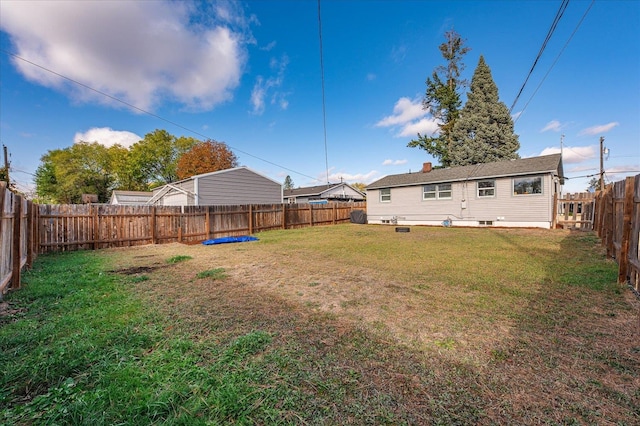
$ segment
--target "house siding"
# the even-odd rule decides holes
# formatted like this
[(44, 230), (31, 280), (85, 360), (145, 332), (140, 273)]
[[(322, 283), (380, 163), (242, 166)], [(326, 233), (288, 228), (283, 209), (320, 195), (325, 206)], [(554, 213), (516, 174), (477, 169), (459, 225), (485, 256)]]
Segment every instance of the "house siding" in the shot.
[(445, 200), (423, 200), (423, 185), (391, 188), (391, 202), (380, 202), (380, 189), (367, 190), (367, 214), (369, 223), (383, 223), (414, 224), (437, 225), (450, 218), (456, 226), (478, 226), (481, 221), (491, 221), (493, 226), (523, 226), (550, 227), (552, 223), (554, 183), (551, 174), (538, 174), (533, 176), (542, 176), (543, 189), (542, 194), (522, 195), (513, 195), (512, 177), (495, 178), (495, 196), (486, 198), (477, 196), (477, 180), (452, 183), (452, 198)]
[(347, 198), (359, 200), (363, 200), (363, 195), (354, 190), (350, 187), (346, 185), (341, 185), (330, 189), (330, 190), (326, 191), (322, 194), (322, 198), (328, 198), (326, 199), (337, 198)]
[(221, 173), (217, 173), (209, 175), (196, 176), (191, 182), (197, 181), (197, 193), (199, 205), (223, 205), (246, 204), (265, 204), (282, 203), (282, 186), (278, 183), (251, 171), (245, 168), (238, 168)]
[(187, 195), (177, 191), (173, 191), (166, 194), (162, 197), (162, 201), (161, 205), (166, 206), (178, 206), (191, 205), (187, 203), (189, 202)]

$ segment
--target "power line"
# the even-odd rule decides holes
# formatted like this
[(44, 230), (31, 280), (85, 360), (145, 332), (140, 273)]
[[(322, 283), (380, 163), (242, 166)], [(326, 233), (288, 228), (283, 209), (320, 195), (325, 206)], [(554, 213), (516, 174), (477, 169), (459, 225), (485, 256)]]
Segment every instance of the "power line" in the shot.
[(514, 125), (518, 121), (522, 114), (538, 91), (549, 74), (556, 64), (571, 40), (586, 17), (591, 8), (596, 0), (592, 0), (589, 6), (576, 26), (574, 30), (570, 36), (567, 41), (558, 54), (549, 69), (544, 76), (523, 108), (518, 116), (514, 121)]
[(18, 169), (14, 168), (16, 167), (12, 167), (10, 168), (12, 172), (16, 172), (23, 173), (34, 177), (37, 176), (33, 173)]
[[(82, 87), (141, 112), (201, 137), (207, 139), (213, 140), (213, 138), (175, 122), (139, 107), (99, 90), (43, 66), (4, 49), (0, 49), (4, 53), (17, 59), (32, 65)], [(231, 149), (248, 156), (293, 173), (312, 179), (313, 181), (317, 181), (318, 179), (300, 172), (281, 165), (257, 156), (227, 144)]]
[(529, 72), (516, 97), (510, 109), (510, 114), (514, 108), (537, 64), (549, 41), (565, 11), (568, 5), (569, 0), (563, 0), (558, 10), (549, 30), (545, 39), (542, 44), (537, 56), (534, 61)]
[(318, 0), (318, 12), (319, 34), (320, 58), (321, 75), (322, 95), (322, 104), (323, 122), (324, 140), (325, 158), (326, 170), (327, 184), (329, 184), (329, 176), (328, 155), (327, 142), (326, 119), (326, 113), (325, 90), (324, 68), (323, 57), (322, 28), (320, 0)]

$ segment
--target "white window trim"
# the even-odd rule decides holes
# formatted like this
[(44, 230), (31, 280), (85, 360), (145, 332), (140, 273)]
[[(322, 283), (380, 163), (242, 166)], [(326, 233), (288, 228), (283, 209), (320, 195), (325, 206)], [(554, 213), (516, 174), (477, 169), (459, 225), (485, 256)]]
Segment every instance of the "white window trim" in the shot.
[[(422, 190), (422, 201), (445, 200), (451, 200), (453, 197), (453, 185), (450, 183), (442, 183), (440, 184), (429, 184), (423, 185)], [(435, 197), (429, 198), (425, 197), (425, 188), (428, 186), (434, 186), (436, 191), (429, 191), (430, 194), (435, 194)], [(447, 190), (441, 190), (439, 185), (449, 185), (450, 188)], [(451, 194), (449, 196), (443, 197), (440, 194), (443, 192), (447, 192)]]
[[(483, 179), (485, 180), (478, 181), (476, 184), (476, 194), (478, 198), (495, 198), (496, 196), (496, 180), (494, 179)], [(481, 182), (493, 182), (493, 186), (489, 188), (480, 188), (479, 186)], [(486, 190), (488, 189), (493, 189), (493, 194), (491, 195), (481, 195), (480, 192), (482, 190)]]
[[(379, 198), (380, 203), (390, 203), (391, 201), (391, 189), (389, 188), (382, 188), (384, 189), (380, 189)], [(383, 197), (385, 195), (387, 195), (387, 194), (383, 194), (383, 191), (388, 191), (388, 195), (388, 200), (384, 200)]]
[[(536, 196), (540, 196), (544, 195), (544, 176), (540, 175), (534, 175), (536, 176), (522, 177), (513, 177), (511, 181), (512, 185), (512, 196), (517, 197)], [(515, 191), (515, 181), (518, 179), (536, 179), (536, 178), (540, 179), (540, 192), (538, 193), (533, 193), (529, 194), (527, 193), (521, 194), (517, 194)]]

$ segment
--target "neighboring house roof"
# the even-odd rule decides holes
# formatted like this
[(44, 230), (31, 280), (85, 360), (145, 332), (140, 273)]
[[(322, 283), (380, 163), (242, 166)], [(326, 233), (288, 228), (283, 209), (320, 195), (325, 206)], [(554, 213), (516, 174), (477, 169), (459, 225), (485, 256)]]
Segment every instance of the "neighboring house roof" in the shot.
[(284, 198), (301, 197), (318, 197), (322, 198), (323, 194), (339, 186), (347, 186), (361, 195), (364, 200), (365, 196), (362, 192), (355, 188), (343, 182), (343, 183), (328, 184), (308, 187), (303, 187), (292, 189), (285, 189), (283, 192)]
[(152, 192), (135, 191), (117, 190), (113, 190), (111, 196), (110, 200), (110, 204), (145, 205), (149, 199), (153, 196)]
[(182, 193), (186, 195), (196, 195), (192, 192), (179, 187), (172, 184), (166, 184), (159, 189), (154, 195), (147, 200), (147, 204), (153, 204), (159, 199), (172, 190)]
[(375, 189), (417, 185), (433, 183), (439, 183), (481, 179), (535, 174), (540, 173), (555, 173), (563, 180), (563, 174), (561, 158), (561, 154), (550, 155), (513, 160), (507, 160), (496, 162), (438, 169), (434, 169), (428, 172), (419, 172), (385, 176), (369, 185), (365, 189)]
[(278, 184), (282, 185), (281, 183), (273, 179), (246, 166), (241, 166), (233, 168), (226, 169), (195, 175), (185, 179), (176, 182), (172, 182), (172, 184), (176, 184), (197, 178), (230, 172), (241, 169), (245, 169), (253, 173)]
[[(277, 185), (277, 199), (282, 203), (282, 183), (275, 180), (246, 166), (240, 166), (234, 168), (226, 169), (195, 175), (185, 179), (166, 184), (154, 189), (152, 198), (149, 199), (148, 204), (157, 204), (161, 199), (181, 193), (185, 195), (197, 204), (201, 202), (210, 203), (213, 191), (218, 199), (221, 193), (229, 199), (229, 193), (245, 193), (254, 195), (243, 197), (249, 200), (272, 198), (274, 189)], [(265, 185), (269, 187), (265, 193), (264, 189)]]

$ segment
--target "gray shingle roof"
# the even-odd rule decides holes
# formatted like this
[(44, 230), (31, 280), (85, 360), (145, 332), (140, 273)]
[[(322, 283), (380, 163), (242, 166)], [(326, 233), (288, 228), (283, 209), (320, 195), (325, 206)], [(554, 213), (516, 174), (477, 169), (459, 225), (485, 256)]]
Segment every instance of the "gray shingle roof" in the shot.
[(368, 185), (365, 189), (374, 189), (418, 185), (432, 183), (440, 183), (489, 178), (526, 175), (541, 173), (553, 173), (562, 178), (563, 174), (561, 158), (561, 154), (550, 155), (513, 160), (508, 160), (496, 162), (439, 169), (434, 169), (428, 173), (418, 172), (386, 176)]
[(294, 197), (305, 196), (316, 196), (327, 190), (336, 186), (341, 185), (336, 183), (337, 184), (326, 184), (317, 186), (296, 188), (294, 189), (284, 190), (284, 196), (287, 197), (296, 196)]

